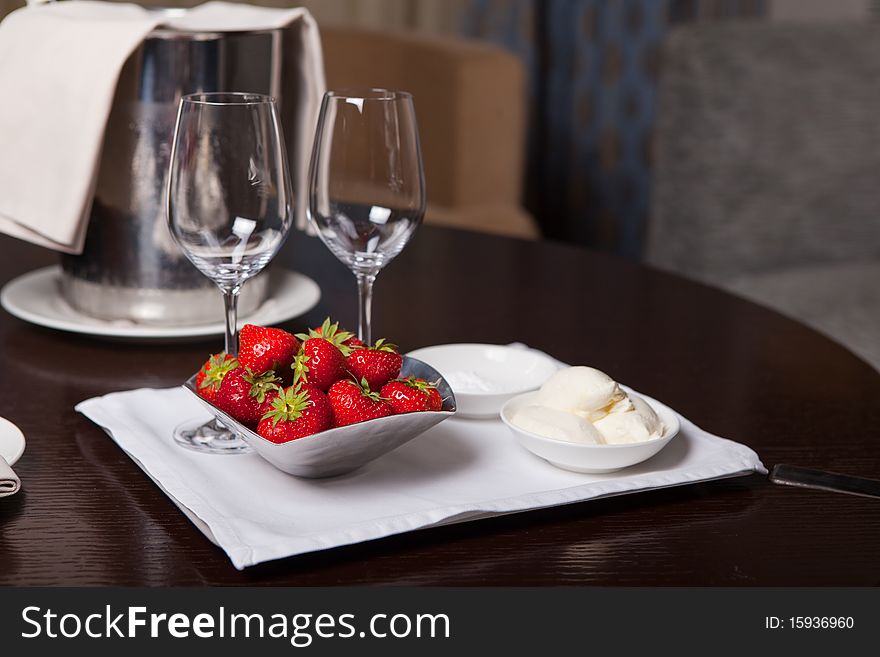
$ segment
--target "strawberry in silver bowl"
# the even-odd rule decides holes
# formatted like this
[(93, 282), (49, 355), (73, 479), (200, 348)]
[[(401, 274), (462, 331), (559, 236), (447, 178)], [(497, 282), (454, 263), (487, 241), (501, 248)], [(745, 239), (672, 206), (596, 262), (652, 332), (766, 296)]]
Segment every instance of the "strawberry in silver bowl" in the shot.
[[(259, 372), (243, 366), (241, 362), (260, 362), (243, 351), (235, 362), (222, 353), (214, 356), (183, 385), (225, 426), (271, 464), (288, 474), (313, 478), (340, 475), (354, 470), (410, 441), (456, 412), (455, 397), (449, 385), (437, 371), (422, 361), (405, 356), (391, 359), (385, 342), (372, 347), (352, 343), (351, 334), (341, 331), (327, 320), (322, 327), (311, 331), (311, 336), (299, 335), (299, 350), (287, 367)], [(359, 368), (347, 367), (328, 376), (323, 367), (331, 360), (335, 369), (339, 361), (330, 348), (341, 350), (343, 363), (356, 351), (363, 350)], [(378, 368), (371, 368), (370, 382), (364, 374), (363, 362), (382, 360), (384, 374), (377, 376)], [(288, 357), (292, 341), (277, 333), (272, 338), (284, 343)], [(388, 361), (400, 362), (399, 368), (384, 366)], [(292, 377), (293, 384), (284, 385)]]

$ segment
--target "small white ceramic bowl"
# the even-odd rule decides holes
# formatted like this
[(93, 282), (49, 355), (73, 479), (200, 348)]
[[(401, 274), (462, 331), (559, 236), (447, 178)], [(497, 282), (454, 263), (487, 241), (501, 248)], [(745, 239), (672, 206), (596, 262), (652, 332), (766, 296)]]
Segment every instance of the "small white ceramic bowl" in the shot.
[(511, 419), (518, 409), (533, 403), (537, 393), (531, 392), (510, 399), (501, 409), (501, 418), (523, 447), (557, 467), (575, 472), (596, 474), (614, 472), (642, 462), (652, 457), (665, 447), (679, 433), (680, 424), (677, 414), (668, 407), (650, 398), (640, 395), (656, 412), (665, 428), (664, 435), (660, 438), (636, 443), (605, 445), (598, 445), (575, 443), (545, 437), (522, 429), (512, 423)]
[(445, 379), (454, 393), (458, 408), (456, 416), (472, 418), (497, 418), (503, 404), (516, 395), (539, 388), (560, 366), (556, 361), (542, 353), (527, 348), (485, 344), (449, 344), (422, 348), (411, 352), (407, 355), (420, 360), (435, 368)]

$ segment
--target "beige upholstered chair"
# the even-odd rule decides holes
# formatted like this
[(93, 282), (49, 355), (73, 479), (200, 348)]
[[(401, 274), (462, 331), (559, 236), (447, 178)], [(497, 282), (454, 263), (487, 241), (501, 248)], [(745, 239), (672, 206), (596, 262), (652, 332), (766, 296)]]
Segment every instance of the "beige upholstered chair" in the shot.
[(497, 47), (466, 40), (409, 33), (332, 28), (322, 28), (328, 86), (332, 88), (381, 87), (407, 90), (413, 94), (421, 136), (429, 204), (425, 222), (479, 231), (528, 238), (539, 236), (535, 222), (521, 206), (522, 175), (524, 164), (526, 93), (523, 64), (514, 56)]

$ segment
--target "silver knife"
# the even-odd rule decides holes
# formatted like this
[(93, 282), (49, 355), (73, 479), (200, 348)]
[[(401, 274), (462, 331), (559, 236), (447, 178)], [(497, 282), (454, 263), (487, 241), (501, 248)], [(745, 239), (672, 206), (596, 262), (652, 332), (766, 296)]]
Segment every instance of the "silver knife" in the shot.
[(866, 478), (784, 464), (776, 464), (769, 475), (769, 480), (776, 484), (845, 493), (868, 497), (880, 498), (880, 480)]

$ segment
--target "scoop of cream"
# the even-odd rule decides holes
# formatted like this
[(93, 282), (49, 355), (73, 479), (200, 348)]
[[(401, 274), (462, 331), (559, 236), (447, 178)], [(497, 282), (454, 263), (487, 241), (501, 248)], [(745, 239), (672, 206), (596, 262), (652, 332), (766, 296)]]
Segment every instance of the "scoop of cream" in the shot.
[(604, 442), (602, 436), (595, 426), (580, 416), (568, 412), (545, 406), (531, 405), (520, 409), (511, 417), (510, 422), (523, 430), (549, 438), (568, 442), (588, 444), (600, 444)]
[(583, 366), (576, 366), (559, 370), (546, 381), (537, 394), (535, 405), (556, 409), (577, 415), (593, 423), (606, 416), (617, 404), (622, 403), (629, 407), (627, 396), (613, 379), (603, 372), (594, 368)]
[(618, 444), (642, 442), (659, 438), (663, 435), (664, 427), (656, 413), (650, 405), (637, 395), (628, 393), (629, 409), (618, 412), (616, 408), (594, 423), (594, 427), (602, 436), (606, 444)]
[(607, 374), (591, 367), (578, 366), (558, 370), (539, 390), (532, 405), (522, 408), (511, 418), (511, 422), (520, 428), (549, 438), (585, 444), (621, 444), (642, 442), (662, 437), (665, 428), (653, 408), (639, 396), (627, 393)]

